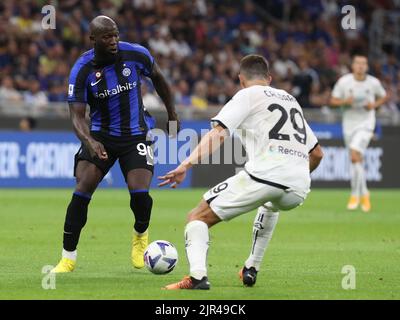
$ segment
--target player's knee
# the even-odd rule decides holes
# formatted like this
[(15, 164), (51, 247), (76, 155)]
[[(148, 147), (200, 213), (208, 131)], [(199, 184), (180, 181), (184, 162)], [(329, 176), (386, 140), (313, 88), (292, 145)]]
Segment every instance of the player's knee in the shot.
[(291, 210), (295, 208), (300, 204), (297, 203), (293, 204), (289, 204), (283, 203), (284, 204), (279, 204), (279, 210), (282, 211), (287, 211)]
[(76, 190), (80, 192), (89, 194), (93, 194), (96, 189), (97, 185), (97, 183), (89, 180), (87, 179), (78, 178), (76, 179), (77, 183), (76, 186)]
[(291, 201), (281, 203), (279, 206), (279, 210), (282, 211), (289, 211), (294, 209), (302, 205), (304, 201), (304, 199), (298, 198), (300, 199), (295, 199)]
[(187, 216), (187, 221), (188, 223), (192, 221), (198, 220), (202, 221), (204, 220), (204, 216), (203, 214), (204, 208), (202, 205), (202, 203), (200, 203), (200, 204), (189, 212)]
[(195, 220), (202, 220), (200, 216), (199, 216), (194, 212), (192, 211), (188, 213), (187, 217), (187, 221), (188, 223)]
[(210, 208), (207, 210), (203, 211), (199, 211), (193, 210), (188, 214), (187, 218), (187, 222), (195, 221), (196, 220), (201, 221), (207, 224), (209, 228), (211, 227), (220, 221), (220, 219), (214, 214)]

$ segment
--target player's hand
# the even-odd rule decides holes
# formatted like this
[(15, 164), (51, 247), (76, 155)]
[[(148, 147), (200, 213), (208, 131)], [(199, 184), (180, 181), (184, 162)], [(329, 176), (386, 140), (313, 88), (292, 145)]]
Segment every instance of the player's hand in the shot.
[(377, 108), (376, 107), (375, 103), (371, 102), (370, 102), (364, 107), (368, 110), (372, 110)]
[(354, 97), (352, 96), (348, 97), (348, 98), (344, 100), (344, 105), (351, 106), (352, 106), (352, 105), (354, 101)]
[(108, 160), (108, 155), (103, 144), (95, 140), (91, 140), (93, 141), (89, 141), (88, 146), (89, 151), (92, 157), (97, 157), (101, 160), (104, 161)]
[(160, 187), (162, 187), (169, 184), (171, 188), (175, 188), (185, 180), (187, 169), (184, 165), (180, 165), (175, 169), (167, 173), (166, 175), (157, 177), (160, 180), (165, 180), (157, 185)]

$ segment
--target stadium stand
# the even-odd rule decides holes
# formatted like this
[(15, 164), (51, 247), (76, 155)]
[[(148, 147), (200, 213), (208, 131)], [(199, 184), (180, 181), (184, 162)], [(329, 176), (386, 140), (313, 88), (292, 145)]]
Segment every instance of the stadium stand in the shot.
[[(372, 58), (370, 73), (380, 78), (392, 98), (380, 112), (380, 116), (391, 122), (398, 122), (400, 78), (399, 43), (393, 40), (399, 32), (398, 1), (351, 1), (357, 4), (357, 30), (344, 30), (338, 27), (343, 16), (340, 10), (345, 1), (316, 0), (226, 1), (129, 0), (53, 1), (56, 8), (56, 30), (44, 30), (41, 26), (42, 15), (41, 7), (48, 2), (40, 0), (5, 1), (0, 4), (0, 113), (8, 115), (29, 115), (35, 117), (68, 117), (68, 111), (65, 103), (68, 73), (75, 60), (84, 51), (90, 48), (88, 33), (89, 21), (98, 14), (106, 14), (115, 19), (120, 28), (121, 39), (142, 44), (150, 49), (173, 87), (178, 107), (186, 117), (194, 117), (199, 114), (207, 117), (228, 100), (238, 89), (238, 62), (243, 55), (250, 53), (260, 53), (269, 59), (273, 72), (273, 85), (291, 92), (305, 108), (318, 110), (309, 113), (329, 119), (333, 112), (326, 107), (332, 86), (339, 76), (349, 71), (350, 54), (356, 49), (368, 50)], [(162, 106), (151, 85), (147, 82), (144, 98), (147, 109), (157, 112)], [(374, 36), (379, 40), (376, 46), (368, 47), (368, 36)], [(389, 22), (392, 38), (382, 37)]]

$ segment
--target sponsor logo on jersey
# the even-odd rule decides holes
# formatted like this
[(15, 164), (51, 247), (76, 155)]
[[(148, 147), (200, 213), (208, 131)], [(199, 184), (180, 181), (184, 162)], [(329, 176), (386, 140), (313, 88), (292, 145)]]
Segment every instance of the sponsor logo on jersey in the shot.
[(273, 145), (270, 145), (269, 148), (269, 152), (272, 153), (277, 153), (281, 154), (294, 156), (305, 159), (305, 160), (309, 160), (309, 155), (301, 151), (286, 147), (280, 146), (282, 145), (277, 146)]
[(303, 153), (305, 152), (299, 151), (294, 149), (281, 146), (278, 146), (277, 149), (278, 153), (288, 155), (294, 156), (308, 160), (309, 158), (308, 154)]
[(125, 91), (134, 89), (137, 85), (137, 82), (135, 81), (131, 83), (130, 82), (126, 82), (126, 83), (122, 85), (120, 84), (118, 85), (114, 88), (105, 90), (102, 92), (98, 92), (94, 93), (94, 96), (97, 98), (103, 99), (117, 94), (121, 93)]

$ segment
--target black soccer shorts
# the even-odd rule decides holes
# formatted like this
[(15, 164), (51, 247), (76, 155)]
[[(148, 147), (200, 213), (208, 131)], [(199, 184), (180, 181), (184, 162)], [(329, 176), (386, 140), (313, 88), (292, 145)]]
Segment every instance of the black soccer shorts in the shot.
[(89, 150), (83, 143), (75, 156), (74, 171), (74, 176), (76, 176), (76, 168), (79, 161), (85, 160), (95, 164), (105, 176), (118, 159), (121, 169), (126, 181), (128, 172), (133, 169), (144, 168), (154, 172), (154, 155), (151, 141), (147, 141), (145, 136), (114, 136), (98, 132), (91, 132), (91, 136), (96, 140), (103, 144), (108, 155), (108, 160), (102, 161), (97, 156), (91, 157)]

